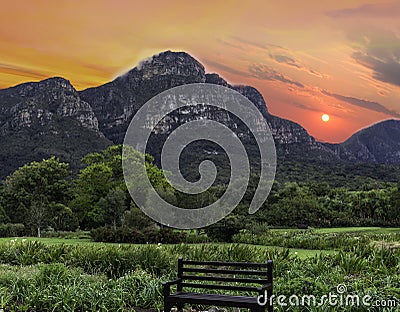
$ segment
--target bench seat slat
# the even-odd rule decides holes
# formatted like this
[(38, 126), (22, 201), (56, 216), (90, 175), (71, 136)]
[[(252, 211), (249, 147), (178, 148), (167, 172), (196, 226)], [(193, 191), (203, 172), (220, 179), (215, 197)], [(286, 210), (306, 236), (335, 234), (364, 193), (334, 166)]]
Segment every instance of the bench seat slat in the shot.
[(183, 260), (182, 262), (183, 264), (198, 265), (204, 265), (223, 266), (229, 266), (244, 267), (263, 268), (267, 268), (269, 264), (267, 263), (262, 263), (242, 262), (229, 262), (209, 261), (203, 261), (187, 260)]
[(220, 305), (226, 306), (245, 307), (253, 307), (258, 306), (257, 302), (257, 298), (253, 297), (235, 296), (222, 295), (210, 294), (188, 293), (183, 292), (181, 293), (177, 293), (170, 296), (171, 299), (176, 302), (183, 302), (191, 304)]
[(257, 292), (257, 287), (245, 286), (224, 285), (218, 284), (205, 284), (187, 283), (182, 283), (182, 287), (200, 288), (205, 289), (221, 289), (225, 290), (242, 291), (246, 291)]
[(248, 275), (267, 275), (267, 271), (244, 270), (224, 270), (207, 268), (187, 268), (185, 267), (181, 269), (183, 272), (202, 273), (224, 274)]
[(186, 275), (182, 275), (182, 280), (186, 280), (205, 281), (212, 281), (231, 282), (248, 283), (267, 284), (269, 281), (266, 279), (246, 278), (227, 277), (209, 276), (204, 276)]

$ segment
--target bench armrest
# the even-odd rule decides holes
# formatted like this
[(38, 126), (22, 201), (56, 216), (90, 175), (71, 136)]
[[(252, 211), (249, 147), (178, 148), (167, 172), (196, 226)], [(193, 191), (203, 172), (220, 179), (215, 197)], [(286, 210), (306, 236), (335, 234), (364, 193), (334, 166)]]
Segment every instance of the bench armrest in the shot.
[(171, 281), (165, 282), (162, 283), (163, 291), (164, 295), (170, 295), (170, 288), (172, 285), (181, 283), (181, 278), (176, 279)]

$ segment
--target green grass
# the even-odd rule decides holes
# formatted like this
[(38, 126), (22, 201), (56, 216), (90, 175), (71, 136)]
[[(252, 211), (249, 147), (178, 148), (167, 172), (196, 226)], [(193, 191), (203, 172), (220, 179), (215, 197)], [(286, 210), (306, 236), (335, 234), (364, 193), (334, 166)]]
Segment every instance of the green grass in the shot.
[[(304, 259), (310, 257), (312, 257), (325, 254), (333, 254), (337, 252), (333, 250), (312, 250), (296, 248), (285, 248), (277, 246), (272, 246), (254, 245), (255, 248), (260, 248), (260, 250), (265, 250), (272, 251), (281, 252), (285, 250), (289, 250), (290, 255), (293, 256), (297, 257), (300, 259)], [(225, 243), (224, 244), (220, 243), (207, 243), (203, 244), (189, 244), (194, 246), (197, 245), (232, 245), (234, 244)], [(234, 245), (238, 245), (245, 246), (249, 244), (242, 244), (239, 243)]]
[[(356, 234), (356, 233), (368, 235), (398, 233), (400, 233), (400, 228), (363, 227), (342, 227), (338, 228), (323, 228), (310, 230), (310, 232), (323, 236), (336, 233), (345, 234)], [(130, 245), (128, 244), (106, 243), (94, 242), (87, 238), (46, 238), (26, 237), (24, 238), (17, 238), (18, 241), (37, 241), (49, 245), (65, 244), (70, 245), (81, 245), (86, 244), (99, 246), (112, 245)], [(317, 250), (298, 248), (287, 248), (292, 256), (296, 256), (300, 259), (304, 259), (316, 256), (328, 254), (336, 254), (338, 250), (329, 249), (321, 250), (315, 249)], [(304, 233), (305, 230), (295, 229), (273, 229), (271, 230), (274, 234), (283, 233), (281, 234), (294, 233)], [(267, 245), (268, 246), (257, 245), (257, 248), (282, 251), (284, 247)], [(0, 242), (9, 242), (16, 239), (16, 238), (0, 238)], [(221, 245), (224, 243), (206, 243), (212, 245)], [(193, 245), (203, 245), (201, 244), (190, 244)]]
[(87, 238), (83, 239), (76, 239), (56, 238), (47, 238), (27, 237), (22, 237), (24, 238), (19, 237), (17, 238), (13, 237), (10, 237), (6, 238), (0, 238), (0, 242), (10, 242), (11, 240), (22, 241), (22, 240), (27, 241), (38, 241), (43, 243), (52, 245), (55, 244), (105, 244), (103, 243), (96, 243)]
[(400, 232), (400, 228), (392, 228), (372, 227), (351, 227), (345, 228), (347, 227), (343, 227), (339, 228), (328, 228), (316, 229), (315, 231), (322, 234), (325, 233), (347, 233), (358, 232), (376, 234), (380, 234), (393, 233)]
[(285, 248), (273, 246), (258, 246), (261, 248), (265, 248), (268, 250), (273, 250), (284, 251), (282, 250), (287, 249), (289, 250), (291, 255), (297, 256), (300, 259), (304, 259), (321, 255), (325, 255), (334, 254), (338, 252), (334, 250), (311, 250), (307, 249), (289, 248)]
[[(41, 238), (33, 237), (15, 238), (11, 237), (9, 238), (0, 238), (0, 243), (5, 242), (18, 241), (16, 242), (29, 241), (37, 241), (49, 245), (65, 244), (72, 245), (82, 245), (84, 244), (101, 246), (112, 245), (129, 245), (140, 246), (140, 244), (126, 244), (110, 243), (94, 242), (89, 239), (76, 239), (54, 238)], [(291, 255), (299, 257), (300, 259), (304, 259), (308, 257), (313, 257), (320, 254), (332, 253), (335, 251), (326, 251), (312, 250), (293, 248), (288, 248)], [(285, 248), (274, 246), (255, 246), (258, 248), (268, 250), (274, 250), (281, 251)], [(204, 243), (210, 245), (230, 245), (232, 244), (218, 243)], [(189, 244), (194, 246), (197, 245), (204, 245), (202, 244)], [(245, 243), (240, 245), (246, 245)]]
[[(347, 241), (335, 251), (306, 250), (298, 248), (287, 249), (279, 247), (244, 244), (213, 243), (205, 244), (141, 245), (95, 243), (82, 239), (42, 238), (44, 239), (29, 238), (25, 240), (0, 239), (0, 305), (7, 307), (7, 311), (131, 311), (135, 307), (162, 309), (161, 282), (176, 277), (176, 258), (181, 257), (193, 260), (263, 262), (271, 258), (274, 262), (274, 293), (287, 296), (313, 294), (318, 297), (335, 291), (337, 285), (344, 284), (348, 287), (349, 293), (356, 293), (362, 296), (369, 295), (376, 299), (400, 298), (400, 274), (400, 249), (381, 248), (363, 240), (353, 249), (346, 251)], [(293, 233), (299, 238), (331, 240), (332, 236), (351, 235), (351, 233), (329, 234), (308, 233)], [(338, 312), (343, 308), (325, 306), (306, 309), (311, 312), (327, 311)], [(399, 311), (395, 309), (373, 309), (363, 306), (345, 311), (358, 311)], [(276, 306), (275, 312), (291, 311), (296, 312), (305, 310)], [(399, 235), (377, 234), (386, 237)], [(377, 236), (368, 232), (361, 235)], [(359, 232), (353, 236), (360, 237)]]
[[(393, 233), (400, 232), (400, 228), (394, 228), (372, 227), (339, 227), (337, 228), (320, 228), (310, 229), (310, 231), (315, 231), (313, 232), (321, 234), (340, 233), (348, 233), (361, 232), (365, 233), (378, 234)], [(271, 231), (276, 232), (283, 232), (281, 233), (288, 232), (302, 232), (306, 231), (304, 229), (288, 228), (280, 228), (278, 229), (271, 229)]]

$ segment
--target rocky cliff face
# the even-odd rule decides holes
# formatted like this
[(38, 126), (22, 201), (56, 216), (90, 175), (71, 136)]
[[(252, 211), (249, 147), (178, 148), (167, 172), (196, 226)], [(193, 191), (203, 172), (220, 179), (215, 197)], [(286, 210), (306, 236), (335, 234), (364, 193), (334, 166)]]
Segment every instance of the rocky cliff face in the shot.
[(255, 105), (265, 118), (270, 128), (274, 138), (278, 154), (286, 157), (298, 159), (312, 157), (318, 160), (337, 160), (338, 156), (333, 153), (331, 149), (318, 142), (300, 125), (294, 122), (281, 118), (269, 114), (266, 102), (260, 92), (256, 89), (254, 87), (243, 85), (232, 86), (215, 72), (211, 74), (206, 74), (206, 82), (220, 85), (231, 88), (245, 96)]
[(132, 117), (142, 105), (155, 95), (170, 88), (184, 84), (205, 82), (205, 71), (202, 65), (188, 54), (183, 52), (173, 52), (167, 51), (146, 60), (125, 74), (106, 84), (98, 87), (90, 88), (80, 92), (81, 98), (91, 104), (96, 115), (99, 121), (99, 127), (106, 137), (116, 143), (122, 143), (128, 125)]
[(59, 78), (51, 78), (37, 83), (26, 83), (8, 89), (0, 90), (0, 115), (1, 113), (0, 133), (4, 134), (8, 132), (30, 127), (34, 125), (45, 125), (53, 122), (59, 118), (68, 117), (77, 121), (81, 126), (92, 130), (100, 135), (98, 128), (98, 121), (89, 103), (82, 101), (77, 92), (67, 79)]
[(62, 78), (51, 78), (35, 83), (26, 83), (6, 89), (0, 90), (0, 138), (2, 147), (0, 151), (0, 180), (20, 166), (30, 161), (43, 159), (55, 155), (62, 160), (70, 162), (74, 170), (79, 164), (79, 159), (89, 152), (100, 150), (111, 144), (98, 129), (98, 121), (89, 103), (83, 101), (69, 81)]
[[(204, 82), (221, 85), (235, 90), (247, 97), (261, 112), (270, 126), (275, 138), (279, 152), (289, 155), (294, 148), (297, 154), (300, 147), (304, 150), (320, 151), (322, 155), (318, 155), (320, 159), (336, 158), (331, 150), (316, 141), (299, 125), (293, 122), (272, 116), (268, 112), (267, 106), (262, 95), (254, 88), (250, 86), (232, 86), (216, 73), (206, 74), (203, 66), (187, 53), (166, 51), (147, 59), (124, 75), (107, 84), (94, 88), (90, 88), (80, 92), (81, 98), (91, 104), (99, 121), (99, 127), (106, 137), (116, 143), (122, 143), (127, 128), (131, 119), (138, 109), (149, 99), (163, 91), (179, 85)], [(192, 120), (205, 117), (224, 123), (232, 128), (238, 128), (235, 119), (225, 112), (214, 108), (207, 107), (199, 109), (188, 108), (178, 112), (167, 118), (161, 123), (156, 132), (165, 135), (179, 124)], [(244, 131), (239, 126), (239, 130)]]
[(347, 140), (340, 144), (328, 144), (327, 146), (333, 150), (337, 156), (344, 160), (352, 162), (380, 163), (393, 164), (400, 164), (400, 120), (388, 120), (376, 124), (361, 130), (353, 135)]

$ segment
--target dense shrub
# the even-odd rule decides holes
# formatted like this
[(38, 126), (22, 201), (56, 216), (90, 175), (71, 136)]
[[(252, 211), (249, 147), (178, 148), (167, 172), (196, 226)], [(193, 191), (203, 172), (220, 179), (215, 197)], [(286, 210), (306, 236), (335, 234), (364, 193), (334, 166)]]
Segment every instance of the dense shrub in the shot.
[(211, 242), (210, 241), (209, 237), (205, 234), (193, 234), (191, 233), (187, 235), (186, 236), (184, 240), (185, 243), (205, 243)]
[(6, 223), (8, 224), (0, 224), (0, 237), (20, 237), (25, 235), (26, 234), (26, 230), (24, 225), (19, 223), (14, 224), (10, 223)]
[(152, 228), (151, 233), (145, 231), (144, 233), (148, 243), (161, 243), (172, 244), (181, 243), (185, 238), (187, 233), (172, 230), (171, 228), (166, 228), (156, 229)]
[(79, 269), (67, 267), (59, 263), (52, 264), (41, 264), (30, 267), (20, 268), (0, 267), (0, 294), (1, 304), (9, 311), (131, 311), (133, 307), (152, 308), (162, 308), (161, 284), (162, 280), (140, 269), (128, 272), (124, 276), (114, 280), (110, 280), (103, 275), (86, 275)]
[(93, 245), (88, 244), (82, 245), (68, 245), (64, 244), (48, 245), (35, 241), (18, 240), (13, 240), (8, 243), (0, 243), (0, 263), (21, 266), (33, 265), (40, 263), (64, 263), (69, 266), (83, 269), (85, 273), (92, 274), (104, 274), (111, 278), (117, 278), (137, 268), (141, 268), (151, 273), (160, 275), (168, 272), (171, 268), (171, 255), (167, 254), (166, 249), (152, 245)]
[(228, 242), (232, 242), (233, 236), (238, 233), (244, 226), (244, 217), (236, 215), (231, 214), (226, 217), (222, 220), (205, 228), (205, 231), (210, 239), (213, 241)]
[(114, 229), (110, 227), (101, 227), (91, 230), (90, 234), (93, 240), (97, 242), (125, 243), (146, 243), (145, 237), (143, 233), (135, 229), (124, 226)]
[(91, 237), (90, 234), (90, 232), (86, 231), (43, 231), (42, 233), (42, 237), (50, 238), (54, 238), (73, 239), (87, 239)]
[(184, 239), (186, 235), (184, 232), (180, 232), (174, 231), (169, 228), (164, 228), (160, 229), (153, 227), (148, 227), (140, 231), (136, 229), (125, 226), (115, 228), (107, 227), (102, 227), (92, 230), (90, 234), (93, 240), (97, 242), (125, 243), (134, 243), (138, 244), (143, 243), (166, 243), (170, 244), (175, 243), (181, 243)]

